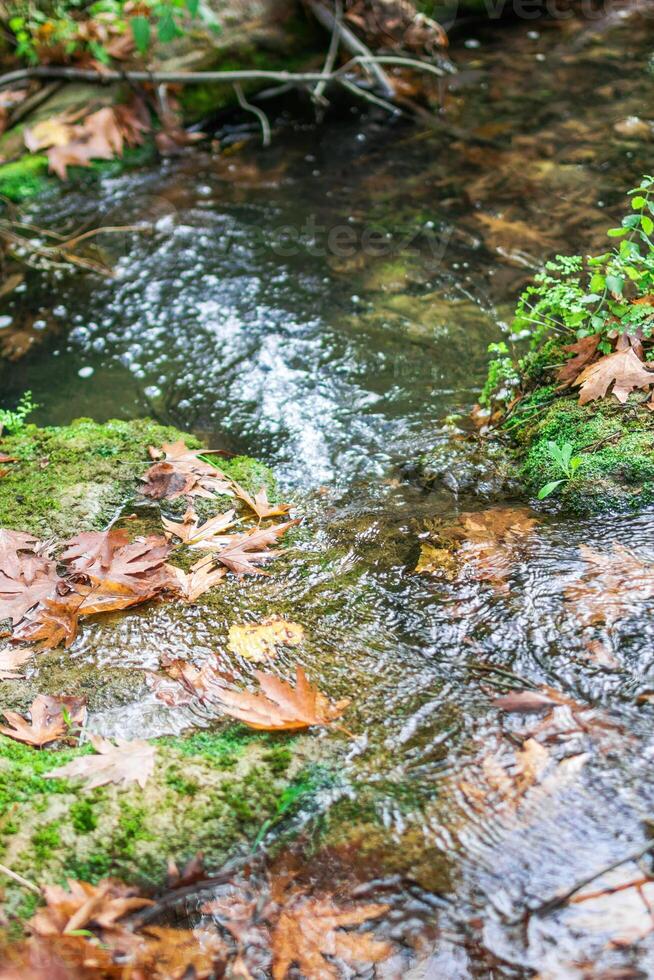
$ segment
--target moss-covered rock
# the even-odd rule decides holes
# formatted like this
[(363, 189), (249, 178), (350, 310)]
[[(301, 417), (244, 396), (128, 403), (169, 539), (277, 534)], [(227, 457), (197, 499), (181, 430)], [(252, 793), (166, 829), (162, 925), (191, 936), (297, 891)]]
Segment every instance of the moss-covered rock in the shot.
[[(0, 482), (0, 526), (31, 532), (43, 537), (53, 536), (60, 539), (82, 531), (103, 528), (117, 513), (119, 508), (133, 499), (138, 491), (139, 481), (151, 463), (147, 447), (184, 439), (190, 448), (200, 448), (201, 442), (174, 429), (149, 420), (96, 422), (89, 419), (77, 419), (69, 426), (39, 428), (33, 425), (25, 426), (21, 431), (0, 440), (1, 451), (18, 459)], [(259, 489), (262, 483), (272, 490), (274, 482), (270, 469), (246, 456), (220, 462), (222, 469), (249, 489)]]
[[(203, 731), (186, 737), (157, 739), (154, 772), (143, 789), (135, 783), (122, 788), (112, 784), (92, 790), (82, 789), (78, 780), (44, 778), (45, 774), (92, 750), (88, 746), (76, 749), (36, 750), (0, 736), (0, 848), (3, 864), (39, 883), (64, 882), (67, 877), (93, 882), (110, 874), (148, 887), (164, 882), (168, 858), (183, 862), (202, 850), (208, 867), (218, 867), (227, 858), (250, 846), (269, 825), (289, 815), (322, 782), (321, 769), (314, 764), (314, 742), (311, 738), (258, 735), (233, 727), (216, 733)], [(9, 881), (4, 888), (6, 913), (22, 917), (31, 914), (34, 897)]]
[[(654, 502), (654, 419), (648, 409), (635, 405), (622, 406), (612, 399), (583, 405), (578, 404), (576, 397), (553, 398), (544, 411), (535, 412), (533, 420), (517, 431), (518, 457), (521, 478), (527, 492), (535, 496), (543, 485), (562, 477), (548, 447), (549, 442), (572, 445), (574, 454), (581, 456), (581, 462), (573, 478), (562, 485), (555, 499), (566, 509), (579, 514), (590, 514), (611, 510), (626, 512), (639, 510)], [(552, 398), (552, 388), (537, 390), (531, 397), (532, 404), (538, 399)]]

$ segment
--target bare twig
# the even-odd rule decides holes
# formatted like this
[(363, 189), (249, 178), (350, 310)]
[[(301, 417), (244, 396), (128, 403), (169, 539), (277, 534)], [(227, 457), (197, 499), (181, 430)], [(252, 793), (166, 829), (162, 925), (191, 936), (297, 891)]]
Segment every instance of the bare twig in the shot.
[(382, 99), (370, 92), (358, 86), (346, 79), (342, 78), (339, 81), (342, 87), (359, 97), (396, 115), (403, 115), (402, 110), (397, 106), (386, 100)]
[[(323, 73), (331, 73), (335, 65), (339, 47), (340, 39), (340, 29), (342, 17), (342, 0), (335, 0), (335, 21), (330, 40), (330, 44), (323, 68)], [(315, 86), (313, 92), (313, 96), (317, 103), (324, 102), (324, 91), (328, 82), (322, 81)]]
[(25, 888), (40, 896), (42, 893), (39, 887), (19, 874), (13, 871), (4, 865), (0, 863), (0, 872), (13, 880)]
[(394, 89), (391, 81), (379, 64), (368, 47), (347, 27), (337, 19), (336, 15), (331, 11), (319, 0), (308, 0), (308, 6), (318, 21), (328, 30), (338, 33), (339, 39), (347, 50), (354, 55), (365, 59), (368, 64), (370, 73), (376, 80), (387, 97), (392, 98), (394, 94)]
[(239, 83), (235, 83), (234, 88), (237, 98), (240, 107), (246, 111), (250, 112), (258, 118), (261, 125), (262, 133), (262, 143), (264, 147), (270, 146), (271, 140), (271, 128), (268, 118), (263, 110), (255, 106), (248, 102)]

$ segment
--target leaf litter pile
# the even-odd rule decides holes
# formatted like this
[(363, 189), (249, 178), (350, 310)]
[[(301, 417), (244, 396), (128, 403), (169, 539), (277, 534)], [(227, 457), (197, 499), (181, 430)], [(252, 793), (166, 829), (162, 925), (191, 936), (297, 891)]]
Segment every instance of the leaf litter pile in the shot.
[[(180, 521), (162, 517), (163, 534), (132, 538), (125, 529), (81, 533), (64, 542), (42, 541), (28, 533), (0, 528), (0, 619), (11, 625), (4, 635), (9, 645), (0, 651), (0, 679), (21, 679), (21, 669), (40, 651), (73, 644), (84, 618), (131, 608), (153, 600), (193, 602), (231, 576), (267, 574), (264, 566), (282, 552), (274, 547), (299, 520), (273, 521), (287, 516), (291, 505), (271, 503), (264, 488), (252, 495), (208, 461), (208, 451), (189, 449), (181, 441), (150, 452), (153, 462), (141, 481), (144, 496), (156, 501), (185, 499), (187, 507)], [(239, 937), (255, 925), (243, 922), (244, 906), (232, 907), (221, 935), (213, 929), (187, 930), (158, 926), (130, 926), (129, 917), (154, 903), (120, 881), (106, 879), (95, 885), (80, 881), (37, 888), (45, 902), (29, 923), (30, 939), (7, 952), (8, 964), (1, 977), (102, 976), (136, 980), (149, 976), (162, 979), (221, 975), (228, 960), (244, 963)], [(385, 906), (365, 905), (342, 908), (328, 894), (317, 898), (294, 891), (267, 903), (265, 924), (255, 926), (265, 937), (273, 976), (281, 980), (295, 964), (310, 976), (339, 977), (331, 957), (347, 962), (378, 962), (390, 954), (390, 947), (358, 929), (383, 912)], [(258, 731), (295, 732), (338, 722), (349, 701), (331, 702), (297, 666), (293, 683), (259, 669), (255, 673), (258, 691), (237, 690), (218, 668), (217, 657), (200, 668), (181, 660), (163, 662), (169, 679), (153, 678), (154, 691), (169, 705), (196, 699)], [(145, 786), (156, 765), (157, 746), (145, 740), (108, 739), (90, 732), (86, 739), (93, 751), (44, 774), (46, 779), (73, 779), (84, 792), (109, 784)], [(84, 698), (36, 696), (27, 717), (7, 710), (0, 734), (33, 747), (78, 743), (87, 717)], [(303, 626), (272, 616), (259, 623), (234, 624), (229, 631), (228, 650), (248, 663), (272, 661), (280, 647), (297, 647), (304, 639)], [(225, 496), (241, 501), (254, 522), (240, 529), (235, 507), (201, 522), (192, 504), (197, 497), (210, 502)], [(188, 571), (171, 563), (176, 555), (184, 557)]]
[[(292, 858), (276, 859), (271, 867), (254, 864), (212, 877), (207, 872), (200, 854), (180, 870), (171, 862), (164, 892), (152, 898), (116, 879), (102, 879), (96, 885), (69, 879), (65, 885), (48, 885), (43, 890), (44, 903), (29, 920), (29, 939), (6, 950), (2, 980), (27, 977), (114, 978), (118, 980), (203, 980), (224, 975), (247, 979), (268, 976), (276, 980), (299, 975), (312, 980), (333, 980), (354, 975), (354, 970), (387, 961), (397, 951), (394, 943), (377, 935), (378, 919), (390, 909), (390, 903), (366, 901), (355, 894), (345, 898), (318, 882), (303, 882)], [(158, 923), (169, 909), (190, 895), (198, 909), (195, 928), (178, 928)]]

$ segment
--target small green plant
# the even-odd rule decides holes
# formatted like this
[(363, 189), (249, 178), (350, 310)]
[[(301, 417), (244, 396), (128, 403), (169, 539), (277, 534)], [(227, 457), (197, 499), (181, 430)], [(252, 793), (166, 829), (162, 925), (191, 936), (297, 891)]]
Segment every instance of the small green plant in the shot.
[(566, 442), (562, 446), (550, 440), (547, 444), (548, 451), (552, 460), (563, 474), (561, 478), (546, 484), (541, 488), (538, 494), (538, 499), (545, 499), (563, 484), (572, 480), (582, 461), (582, 456), (572, 456), (574, 446), (570, 443)]
[(14, 410), (4, 409), (0, 408), (0, 434), (12, 434), (21, 430), (24, 426), (27, 418), (38, 406), (32, 399), (32, 393), (28, 390), (22, 396), (17, 406)]
[(481, 406), (490, 407), (493, 401), (507, 401), (519, 383), (520, 378), (509, 349), (505, 342), (491, 343), (488, 347), (488, 353), (496, 355), (489, 363), (487, 378), (479, 399)]
[(531, 336), (532, 346), (538, 346), (545, 337), (555, 332), (566, 337), (568, 342), (593, 334), (602, 334), (601, 352), (608, 353), (613, 349), (610, 340), (617, 333), (641, 331), (644, 338), (651, 338), (654, 330), (654, 199), (654, 176), (644, 176), (639, 186), (629, 191), (632, 212), (624, 216), (620, 226), (607, 231), (609, 237), (622, 239), (616, 248), (596, 257), (560, 256), (546, 264), (544, 271), (536, 275), (534, 282), (520, 296), (512, 329), (513, 335)]

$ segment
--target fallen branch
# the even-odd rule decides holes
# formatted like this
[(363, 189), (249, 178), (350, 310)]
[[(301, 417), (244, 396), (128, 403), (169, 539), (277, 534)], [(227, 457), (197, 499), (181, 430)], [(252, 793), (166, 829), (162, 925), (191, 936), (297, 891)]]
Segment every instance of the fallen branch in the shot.
[[(33, 79), (61, 79), (71, 81), (82, 81), (104, 85), (125, 81), (129, 82), (158, 84), (205, 84), (209, 82), (229, 84), (246, 81), (268, 81), (280, 84), (309, 85), (324, 82), (337, 82), (354, 67), (385, 64), (414, 68), (440, 77), (445, 74), (444, 70), (432, 64), (415, 59), (390, 55), (376, 56), (367, 52), (357, 55), (336, 71), (317, 71), (297, 72), (250, 69), (196, 72), (126, 70), (107, 70), (101, 71), (61, 66), (42, 66), (17, 70), (0, 76), (0, 89)], [(394, 94), (393, 87), (383, 89), (391, 98)]]

